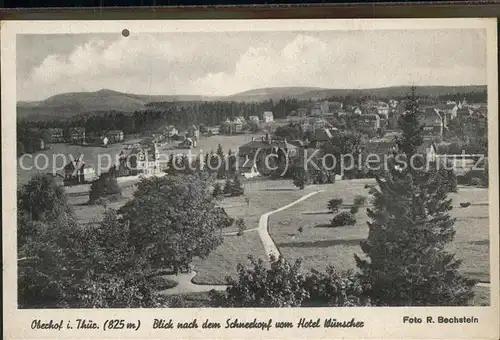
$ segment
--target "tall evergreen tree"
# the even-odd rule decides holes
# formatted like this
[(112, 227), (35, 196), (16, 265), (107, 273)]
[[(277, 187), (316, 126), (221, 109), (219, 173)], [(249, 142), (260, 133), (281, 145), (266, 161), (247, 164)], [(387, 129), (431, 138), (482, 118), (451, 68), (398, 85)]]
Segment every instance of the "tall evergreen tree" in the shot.
[(225, 158), (223, 149), (221, 144), (219, 144), (216, 151), (216, 154), (219, 160), (217, 172), (217, 178), (220, 179), (224, 178), (226, 174), (225, 163)]
[(231, 196), (240, 196), (244, 194), (244, 188), (242, 184), (238, 175), (236, 175), (232, 183), (231, 187)]
[(402, 117), (400, 123), (403, 135), (398, 142), (399, 150), (397, 155), (388, 165), (388, 171), (376, 178), (379, 187), (372, 190), (374, 208), (367, 211), (370, 219), (368, 239), (360, 244), (367, 259), (355, 256), (361, 279), (369, 285), (371, 298), (375, 304), (383, 306), (447, 306), (466, 305), (473, 296), (472, 289), (476, 282), (460, 275), (458, 271), (461, 261), (445, 251), (445, 247), (455, 236), (454, 222), (449, 213), (452, 208), (442, 177), (433, 169), (421, 170), (417, 167), (406, 166), (402, 163), (418, 153), (418, 147), (423, 142), (422, 129), (418, 121), (418, 105), (413, 88), (406, 107), (407, 111)]

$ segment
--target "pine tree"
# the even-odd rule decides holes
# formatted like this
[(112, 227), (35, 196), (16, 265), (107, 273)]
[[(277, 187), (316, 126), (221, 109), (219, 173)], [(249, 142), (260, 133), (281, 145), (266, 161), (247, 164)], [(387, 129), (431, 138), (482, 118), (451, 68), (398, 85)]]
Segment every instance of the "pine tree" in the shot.
[(234, 196), (240, 196), (244, 194), (244, 188), (238, 176), (235, 176), (231, 186), (231, 195)]
[(217, 178), (220, 179), (224, 178), (226, 174), (225, 163), (225, 158), (223, 149), (221, 144), (219, 144), (216, 151), (216, 155), (218, 156), (219, 162), (219, 166), (217, 170)]
[(418, 170), (418, 167), (402, 166), (401, 160), (407, 160), (418, 153), (418, 146), (423, 140), (421, 127), (418, 121), (418, 105), (413, 88), (408, 101), (406, 114), (401, 117), (400, 124), (404, 134), (398, 143), (399, 153), (388, 165), (388, 171), (377, 178), (378, 188), (372, 188), (374, 209), (367, 209), (370, 220), (368, 239), (360, 244), (367, 259), (355, 256), (362, 280), (370, 286), (370, 293), (373, 303), (382, 306), (447, 306), (466, 305), (473, 296), (472, 289), (476, 282), (460, 275), (457, 270), (461, 262), (445, 250), (445, 246), (453, 240), (455, 234), (454, 225), (455, 220), (450, 217), (451, 200), (447, 198), (447, 191), (440, 175), (434, 170)]
[(213, 195), (213, 197), (218, 198), (222, 197), (223, 193), (223, 191), (221, 187), (220, 182), (219, 184), (218, 182), (214, 184)]
[(172, 154), (168, 156), (167, 167), (166, 173), (173, 174), (177, 171), (176, 170), (174, 166), (174, 158), (175, 158), (173, 154)]
[(230, 179), (227, 179), (225, 182), (225, 184), (223, 190), (223, 194), (226, 195), (230, 195), (232, 192), (232, 183)]
[(293, 174), (293, 184), (301, 190), (303, 190), (308, 183), (309, 185), (309, 175), (307, 171), (304, 167), (300, 166), (299, 166), (294, 169)]

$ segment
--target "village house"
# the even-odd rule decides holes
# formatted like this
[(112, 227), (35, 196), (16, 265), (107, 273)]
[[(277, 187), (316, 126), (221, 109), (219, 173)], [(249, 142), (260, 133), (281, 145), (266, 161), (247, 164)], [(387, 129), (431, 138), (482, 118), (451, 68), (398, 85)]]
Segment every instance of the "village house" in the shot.
[(301, 121), (301, 127), (304, 132), (310, 132), (314, 133), (317, 129), (329, 128), (333, 127), (330, 123), (323, 118), (319, 117), (310, 117), (312, 118), (307, 118)]
[(356, 115), (361, 115), (363, 112), (361, 108), (362, 107), (356, 106), (354, 107), (353, 108), (353, 113)]
[(164, 134), (167, 138), (171, 138), (177, 135), (178, 135), (179, 131), (178, 130), (175, 126), (172, 125), (168, 125), (164, 130)]
[(318, 148), (324, 143), (331, 140), (333, 136), (338, 134), (339, 132), (337, 128), (320, 128), (322, 129), (317, 129), (311, 136), (309, 145), (313, 147)]
[(318, 102), (318, 103), (313, 104), (312, 108), (311, 106), (310, 115), (313, 116), (320, 116), (322, 114), (323, 110), (321, 103)]
[(456, 112), (455, 117), (463, 118), (467, 118), (471, 116), (472, 110), (468, 107), (463, 106), (461, 107), (457, 107), (457, 108)]
[(199, 139), (200, 133), (199, 128), (194, 125), (190, 125), (188, 128), (187, 133), (187, 137), (194, 139), (198, 141)]
[(160, 156), (159, 151), (157, 144), (154, 144), (150, 147), (144, 148), (138, 152), (138, 160), (137, 165), (139, 172), (145, 175), (152, 175), (161, 172), (160, 167), (159, 160)]
[(81, 184), (90, 183), (96, 179), (96, 174), (94, 169), (91, 165), (86, 163), (83, 159), (83, 155), (81, 155), (73, 161), (69, 162), (64, 168), (64, 181), (65, 185), (74, 185)]
[(71, 143), (81, 145), (85, 144), (86, 140), (85, 132), (85, 128), (81, 127), (71, 127), (69, 131), (69, 135)]
[(377, 113), (380, 117), (382, 119), (388, 120), (389, 110), (389, 105), (386, 103), (381, 101), (379, 102), (378, 103), (376, 109), (377, 109)]
[(271, 151), (269, 152), (277, 153), (281, 149), (286, 154), (292, 157), (296, 156), (298, 148), (296, 145), (290, 143), (286, 140), (275, 140), (271, 139), (270, 135), (266, 133), (266, 136), (263, 136), (259, 141), (252, 137), (252, 141), (243, 145), (238, 148), (238, 154), (243, 157), (252, 157), (262, 150)]
[(175, 139), (181, 141), (186, 140), (184, 139), (188, 138), (188, 132), (186, 131), (178, 131), (178, 134), (177, 134)]
[(47, 132), (50, 136), (51, 143), (63, 143), (64, 141), (64, 136), (63, 129), (61, 128), (51, 128), (47, 129)]
[(208, 136), (211, 136), (220, 134), (220, 126), (210, 126), (212, 127), (207, 127), (206, 130), (208, 132), (206, 132)]
[[(390, 136), (385, 136), (381, 138), (375, 138), (366, 143), (362, 151), (362, 157), (364, 160), (364, 165), (368, 167), (368, 170), (376, 171), (377, 170), (383, 170), (384, 163), (396, 153), (398, 149), (396, 142), (395, 135)], [(427, 160), (432, 161), (430, 162), (437, 160), (437, 151), (436, 144), (431, 140), (425, 140), (417, 149), (417, 153), (425, 156)]]
[(110, 143), (116, 143), (123, 142), (124, 140), (124, 132), (121, 130), (112, 130), (107, 133), (107, 136)]
[(240, 171), (240, 175), (247, 179), (250, 179), (261, 175), (258, 169), (254, 159), (247, 156), (243, 158), (240, 158), (240, 165), (239, 167)]
[(187, 149), (195, 148), (197, 144), (196, 139), (191, 137), (189, 137), (185, 139), (179, 144), (179, 147), (184, 148), (189, 148)]
[(443, 104), (439, 104), (435, 105), (435, 107), (436, 111), (440, 114), (443, 120), (444, 128), (446, 128), (449, 121), (450, 121), (456, 117), (457, 112), (458, 108), (457, 105), (453, 104), (449, 104), (441, 103)]
[(398, 105), (398, 101), (393, 99), (389, 100), (389, 104), (388, 102), (390, 108), (396, 108)]
[(420, 112), (419, 117), (420, 122), (423, 126), (423, 134), (428, 137), (430, 136), (434, 137), (438, 137), (442, 136), (444, 128), (444, 123), (442, 118), (440, 114), (433, 108), (430, 107)]
[(258, 116), (253, 115), (249, 117), (249, 121), (255, 123), (257, 123), (258, 125), (259, 121), (260, 121)]
[(297, 114), (299, 117), (303, 117), (307, 116), (309, 110), (306, 108), (298, 108), (297, 110)]
[(371, 134), (375, 133), (379, 130), (380, 126), (380, 117), (376, 114), (364, 114), (359, 117), (358, 122), (358, 126), (360, 131), (366, 133)]
[(265, 111), (262, 116), (264, 117), (262, 119), (264, 123), (266, 123), (273, 122), (274, 120), (273, 112), (269, 111)]
[(108, 147), (107, 146), (109, 142), (109, 140), (107, 136), (103, 136), (100, 141), (100, 145), (104, 147)]

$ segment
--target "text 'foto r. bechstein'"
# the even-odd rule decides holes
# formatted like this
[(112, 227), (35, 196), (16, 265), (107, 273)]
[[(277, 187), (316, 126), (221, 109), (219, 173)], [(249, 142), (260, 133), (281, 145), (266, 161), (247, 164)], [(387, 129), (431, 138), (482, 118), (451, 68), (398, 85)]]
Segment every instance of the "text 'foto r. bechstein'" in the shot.
[[(486, 37), (484, 29), (435, 29), (421, 30), (179, 32), (114, 34), (18, 34), (16, 39), (17, 105), (17, 300), (19, 309), (60, 308), (273, 307), (490, 306), (490, 247)], [(320, 318), (305, 314), (290, 322), (291, 327), (365, 327), (361, 318)], [(441, 314), (408, 316), (400, 323), (478, 323), (478, 315)], [(78, 327), (78, 321), (37, 318), (33, 326)], [(157, 316), (158, 329), (177, 325), (173, 315)], [(105, 327), (139, 328), (138, 320), (120, 320)], [(286, 326), (285, 320), (256, 319), (259, 327)], [(104, 327), (102, 323), (85, 318), (86, 327)], [(240, 316), (234, 324), (255, 322)], [(223, 329), (227, 317), (217, 321)]]

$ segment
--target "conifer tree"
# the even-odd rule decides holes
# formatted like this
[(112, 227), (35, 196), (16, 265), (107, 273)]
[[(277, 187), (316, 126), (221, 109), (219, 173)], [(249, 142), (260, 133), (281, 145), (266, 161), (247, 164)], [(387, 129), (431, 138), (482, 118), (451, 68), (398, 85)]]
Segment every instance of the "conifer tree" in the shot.
[(216, 155), (218, 156), (219, 160), (217, 172), (217, 178), (220, 179), (224, 178), (226, 174), (225, 163), (225, 158), (223, 149), (221, 144), (219, 144), (216, 151)]
[(222, 197), (223, 193), (223, 191), (221, 187), (220, 182), (219, 184), (218, 182), (214, 184), (213, 194), (213, 197), (218, 198)]
[(233, 179), (232, 186), (231, 195), (234, 196), (240, 196), (244, 194), (244, 188), (238, 176), (235, 176), (234, 181)]
[(230, 195), (232, 192), (232, 183), (230, 179), (227, 179), (225, 182), (225, 184), (223, 190), (223, 194), (226, 195)]
[(453, 240), (455, 234), (454, 225), (455, 220), (450, 217), (451, 203), (441, 176), (432, 169), (423, 169), (403, 165), (413, 156), (418, 154), (418, 147), (423, 142), (422, 129), (418, 120), (418, 104), (413, 87), (406, 107), (407, 111), (401, 118), (400, 124), (403, 134), (398, 142), (399, 152), (389, 164), (388, 169), (383, 175), (376, 177), (378, 188), (373, 188), (373, 209), (367, 209), (370, 220), (368, 239), (360, 244), (367, 259), (355, 256), (362, 280), (370, 286), (370, 293), (373, 303), (382, 306), (447, 306), (466, 305), (473, 296), (472, 289), (476, 282), (461, 276), (458, 270), (461, 262), (445, 250), (445, 246)]

